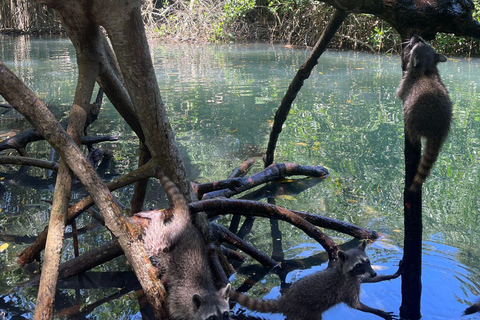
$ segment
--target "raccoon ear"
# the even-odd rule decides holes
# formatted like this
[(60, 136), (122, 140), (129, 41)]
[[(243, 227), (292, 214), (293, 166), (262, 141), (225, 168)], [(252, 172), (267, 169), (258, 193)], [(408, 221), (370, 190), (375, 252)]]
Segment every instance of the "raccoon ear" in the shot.
[(416, 55), (412, 55), (412, 63), (414, 68), (415, 68), (419, 65), (420, 61), (418, 61)]
[(365, 251), (367, 243), (366, 241), (363, 241), (359, 244), (358, 249), (359, 249), (363, 251)]
[(224, 299), (228, 299), (229, 297), (229, 296), (231, 289), (231, 284), (229, 284), (231, 283), (227, 284), (225, 288), (221, 289), (221, 295)]
[(199, 294), (198, 293), (194, 293), (194, 295), (192, 297), (192, 302), (194, 306), (195, 310), (198, 310), (201, 306), (204, 302), (205, 304), (205, 299)]
[(446, 56), (445, 56), (441, 54), (436, 54), (436, 56), (435, 57), (437, 62), (446, 62), (447, 60)]
[(339, 250), (337, 254), (338, 254), (338, 256), (339, 260), (343, 263), (348, 259), (348, 255), (344, 252), (345, 251)]

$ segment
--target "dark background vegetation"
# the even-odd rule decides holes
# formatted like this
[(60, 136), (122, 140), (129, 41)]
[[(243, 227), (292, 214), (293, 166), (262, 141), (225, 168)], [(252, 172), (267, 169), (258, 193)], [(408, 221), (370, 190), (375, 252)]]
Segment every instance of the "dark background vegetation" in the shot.
[[(193, 42), (197, 43), (216, 42), (268, 42), (299, 46), (313, 46), (323, 29), (333, 11), (331, 7), (319, 1), (309, 0), (145, 0), (143, 7), (143, 13), (149, 35), (171, 42)], [(350, 15), (339, 31), (331, 44), (332, 48), (346, 50), (350, 49), (373, 52), (397, 54), (400, 50), (400, 40), (398, 34), (391, 26), (372, 15), (358, 14)], [(22, 33), (31, 34), (39, 34), (62, 33), (62, 27), (54, 12), (28, 0), (3, 1), (0, 5), (0, 32), (16, 34)], [(467, 56), (480, 56), (479, 40), (441, 34), (431, 43), (437, 50), (448, 55)], [(478, 8), (480, 0), (473, 0), (476, 8)], [(476, 10), (473, 17), (478, 19), (479, 14)]]

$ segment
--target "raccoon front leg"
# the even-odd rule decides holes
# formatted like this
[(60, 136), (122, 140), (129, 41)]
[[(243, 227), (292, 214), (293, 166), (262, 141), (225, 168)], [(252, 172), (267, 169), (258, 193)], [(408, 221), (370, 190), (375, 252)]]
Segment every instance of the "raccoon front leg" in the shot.
[(352, 306), (351, 307), (358, 310), (374, 314), (386, 320), (390, 320), (399, 319), (398, 316), (394, 315), (393, 312), (387, 312), (378, 309), (372, 308), (358, 301), (358, 305)]

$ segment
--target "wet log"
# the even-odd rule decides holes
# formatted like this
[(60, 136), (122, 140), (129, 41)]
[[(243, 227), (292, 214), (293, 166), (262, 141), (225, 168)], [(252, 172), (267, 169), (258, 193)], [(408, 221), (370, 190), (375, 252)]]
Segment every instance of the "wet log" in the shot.
[(341, 232), (352, 236), (358, 239), (376, 240), (380, 235), (374, 231), (367, 230), (351, 224), (326, 217), (293, 210), (289, 210), (275, 205), (267, 204), (254, 201), (233, 199), (211, 199), (209, 200), (204, 200), (194, 203), (188, 205), (192, 213), (199, 211), (209, 211), (209, 218), (219, 215), (228, 214), (238, 214), (246, 216), (258, 216), (271, 218), (272, 217), (280, 219), (288, 222), (292, 221), (282, 213), (289, 212), (303, 219), (316, 226)]
[[(302, 175), (320, 178), (324, 178), (328, 177), (328, 170), (320, 166), (303, 166), (291, 163), (287, 163), (283, 164), (273, 164), (261, 171), (250, 176), (242, 178), (234, 178), (234, 180), (225, 180), (221, 182), (215, 182), (219, 184), (227, 185), (231, 188), (214, 191), (204, 194), (203, 199), (210, 199), (220, 197), (224, 197), (228, 198), (264, 183), (276, 180), (281, 179), (287, 176)], [(199, 187), (205, 190), (207, 188)]]
[(42, 160), (34, 158), (29, 157), (13, 156), (0, 156), (0, 164), (20, 165), (23, 166), (32, 166), (36, 167), (43, 168), (55, 171), (58, 171), (59, 164), (55, 162)]
[(243, 176), (248, 172), (255, 162), (256, 162), (257, 158), (248, 158), (238, 167), (232, 171), (228, 178), (230, 179)]

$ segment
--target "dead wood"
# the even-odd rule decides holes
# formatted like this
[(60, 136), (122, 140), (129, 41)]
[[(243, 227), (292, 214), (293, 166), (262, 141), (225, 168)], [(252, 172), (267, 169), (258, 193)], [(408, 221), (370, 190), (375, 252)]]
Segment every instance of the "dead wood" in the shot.
[(198, 187), (199, 190), (205, 191), (209, 188), (213, 188), (217, 185), (222, 185), (229, 186), (229, 189), (226, 189), (214, 191), (204, 194), (203, 199), (210, 199), (220, 197), (227, 197), (227, 198), (267, 182), (281, 179), (287, 176), (302, 175), (320, 178), (325, 178), (328, 176), (328, 172), (324, 167), (318, 166), (303, 166), (291, 163), (287, 163), (285, 164), (273, 164), (261, 171), (248, 177), (240, 178), (235, 178)]
[(238, 167), (234, 169), (228, 178), (230, 179), (243, 176), (248, 172), (255, 162), (256, 162), (257, 158), (248, 158)]
[(42, 160), (34, 158), (17, 156), (0, 156), (0, 164), (5, 164), (27, 166), (31, 166), (48, 169), (54, 171), (58, 171), (59, 164), (55, 162)]

